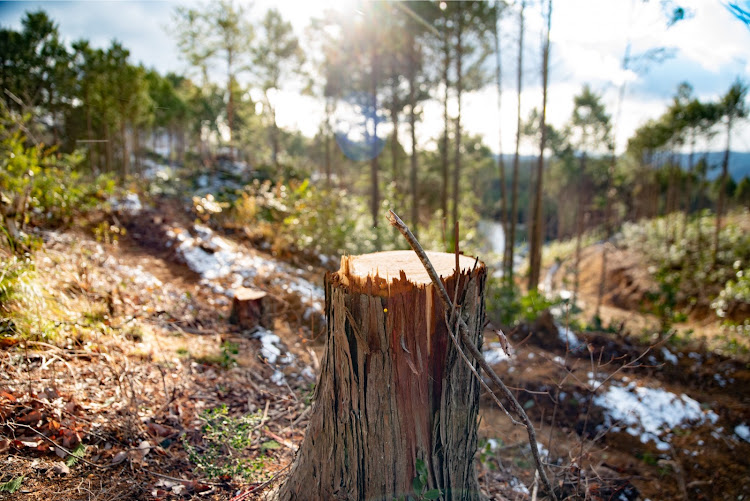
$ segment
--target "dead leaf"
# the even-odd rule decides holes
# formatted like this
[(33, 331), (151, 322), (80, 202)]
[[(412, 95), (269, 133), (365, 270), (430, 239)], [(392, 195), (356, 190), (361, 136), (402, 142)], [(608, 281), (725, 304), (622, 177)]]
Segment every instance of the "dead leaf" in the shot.
[(127, 453), (124, 451), (119, 451), (112, 459), (111, 463), (114, 465), (122, 463), (127, 457)]
[(41, 413), (37, 410), (33, 410), (25, 415), (18, 418), (18, 422), (22, 424), (32, 425), (36, 425), (42, 418)]
[(147, 424), (148, 431), (153, 435), (157, 437), (166, 437), (172, 434), (173, 430), (170, 428), (153, 422)]
[(11, 401), (11, 402), (15, 402), (17, 399), (15, 396), (5, 391), (0, 391), (0, 396), (5, 398)]
[(66, 475), (70, 473), (70, 470), (68, 466), (63, 462), (57, 462), (51, 469), (51, 470), (54, 474), (61, 475)]
[(150, 452), (152, 447), (149, 441), (145, 440), (144, 440), (139, 443), (139, 444), (137, 449), (142, 458), (146, 456)]

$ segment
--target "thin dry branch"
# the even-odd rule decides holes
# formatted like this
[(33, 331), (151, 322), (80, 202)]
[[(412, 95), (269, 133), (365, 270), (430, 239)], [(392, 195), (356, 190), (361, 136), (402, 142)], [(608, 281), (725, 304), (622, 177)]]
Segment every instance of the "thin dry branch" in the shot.
[[(529, 443), (537, 470), (547, 493), (553, 500), (557, 498), (541, 462), (534, 427), (524, 410), (512, 393), (489, 365), (469, 337), (468, 328), (462, 317), (458, 314), (456, 320), (461, 339), (472, 356), (495, 384), (499, 387), (511, 403), (512, 408), (520, 418), (527, 430)], [(395, 227), (400, 231), (419, 258), (437, 290), (446, 312), (453, 311), (451, 299), (420, 243), (405, 224), (394, 211), (390, 210), (387, 217), (391, 225)], [(454, 336), (450, 336), (459, 352), (463, 352)]]

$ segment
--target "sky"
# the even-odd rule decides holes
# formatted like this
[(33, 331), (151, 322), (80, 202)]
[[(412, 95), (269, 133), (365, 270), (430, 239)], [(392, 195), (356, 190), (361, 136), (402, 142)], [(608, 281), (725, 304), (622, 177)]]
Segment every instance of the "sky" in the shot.
[[(738, 77), (750, 81), (750, 28), (732, 16), (720, 0), (556, 0), (553, 5), (548, 108), (548, 122), (561, 128), (572, 113), (574, 97), (586, 83), (599, 94), (615, 121), (618, 151), (622, 151), (634, 130), (651, 118), (658, 118), (670, 103), (680, 82), (687, 81), (693, 85), (695, 96), (703, 100), (714, 100), (723, 94)], [(56, 2), (22, 1), (0, 3), (0, 26), (19, 30), (24, 11), (43, 8), (58, 25), (63, 39), (68, 43), (84, 37), (96, 47), (107, 47), (112, 39), (120, 40), (131, 52), (132, 60), (164, 72), (186, 73), (189, 69), (181, 57), (170, 31), (173, 27), (172, 13), (178, 5), (196, 5), (196, 1), (99, 1)], [(466, 95), (462, 103), (462, 127), (468, 132), (482, 135), (490, 148), (497, 152), (501, 136), (503, 152), (511, 151), (515, 140), (517, 29), (517, 7), (512, 6), (501, 27), (503, 35), (501, 46), (503, 73), (502, 119), (498, 119), (498, 96), (494, 85)], [(524, 60), (524, 86), (521, 96), (522, 115), (527, 116), (530, 110), (541, 105), (540, 57), (542, 18), (537, 2), (530, 1), (531, 7), (527, 9)], [(280, 126), (299, 129), (307, 136), (315, 135), (323, 114), (323, 104), (312, 97), (302, 96), (292, 85), (278, 94), (277, 118)], [(279, 0), (257, 0), (252, 4), (251, 15), (257, 21), (269, 7), (276, 6), (292, 24), (301, 41), (311, 18), (330, 8), (342, 8), (347, 0)], [(431, 148), (442, 129), (442, 108), (436, 101), (424, 104), (424, 118), (418, 129), (419, 148)], [(632, 57), (658, 47), (669, 48), (674, 56), (664, 61), (638, 65), (624, 71), (621, 64), (629, 40)], [(742, 124), (732, 137), (732, 150), (750, 152), (750, 125)], [(669, 28), (666, 13), (676, 6), (685, 8), (686, 17)], [(624, 81), (626, 88), (619, 115), (617, 109), (619, 88)], [(724, 139), (718, 135), (709, 149), (724, 149)], [(522, 153), (535, 153), (533, 144), (522, 144)], [(488, 69), (494, 71), (491, 60)]]

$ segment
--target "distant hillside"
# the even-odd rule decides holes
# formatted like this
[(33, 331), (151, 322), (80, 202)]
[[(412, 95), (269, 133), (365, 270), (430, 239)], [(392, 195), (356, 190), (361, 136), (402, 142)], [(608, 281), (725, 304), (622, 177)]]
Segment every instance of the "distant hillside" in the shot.
[[(750, 177), (750, 152), (730, 152), (729, 171), (730, 175), (736, 182), (746, 177)], [(709, 165), (708, 180), (715, 180), (721, 173), (724, 151), (714, 151), (708, 153), (707, 161)], [(521, 155), (520, 160), (521, 166), (524, 167), (536, 161), (537, 157), (530, 155)], [(677, 158), (681, 166), (686, 170), (689, 165), (689, 154), (678, 154)], [(512, 166), (513, 154), (503, 154), (507, 170)], [(694, 155), (694, 162), (698, 162), (703, 156), (705, 152), (696, 152)]]
[[(736, 182), (745, 177), (750, 177), (750, 152), (731, 152), (729, 162), (729, 174)], [(708, 177), (711, 180), (716, 179), (721, 173), (721, 167), (723, 160), (724, 152), (720, 151), (708, 152), (707, 162), (709, 166)], [(678, 156), (680, 164), (683, 168), (687, 169), (689, 165), (689, 154), (682, 154)], [(704, 152), (694, 154), (694, 161), (696, 162), (703, 157)]]

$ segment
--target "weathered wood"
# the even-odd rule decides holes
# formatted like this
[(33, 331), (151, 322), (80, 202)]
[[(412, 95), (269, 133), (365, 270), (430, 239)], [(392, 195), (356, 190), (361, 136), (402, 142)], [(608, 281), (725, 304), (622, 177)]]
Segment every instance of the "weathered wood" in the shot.
[(234, 295), (230, 317), (230, 322), (239, 326), (244, 329), (250, 329), (254, 328), (260, 324), (262, 320), (264, 311), (263, 300), (266, 296), (266, 292), (256, 289), (240, 287), (234, 290)]
[[(411, 496), (418, 499), (421, 493), (413, 491), (418, 459), (426, 464), (428, 490), (439, 489), (445, 500), (480, 500), (474, 464), (477, 442), (479, 384), (457, 352), (448, 335), (444, 309), (428, 276), (412, 251), (395, 251), (343, 258), (339, 272), (326, 275), (327, 341), (309, 424), (305, 438), (286, 482), (279, 490), (279, 499), (344, 499), (369, 500)], [(456, 277), (454, 254), (428, 253), (451, 295), (458, 281), (460, 312), (469, 327), (472, 342), (481, 348), (484, 314), (484, 290), (486, 267), (472, 258), (460, 257), (461, 273)]]

